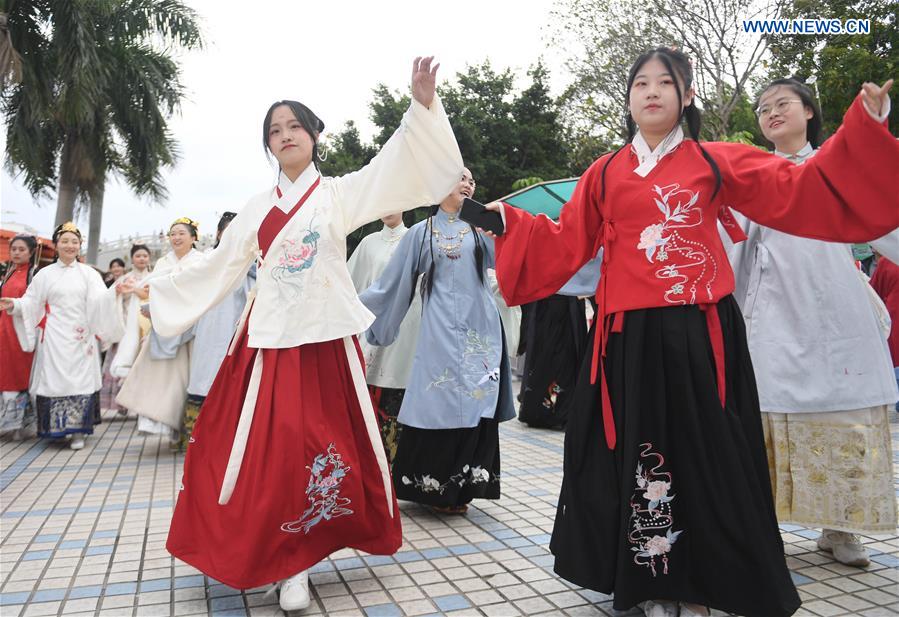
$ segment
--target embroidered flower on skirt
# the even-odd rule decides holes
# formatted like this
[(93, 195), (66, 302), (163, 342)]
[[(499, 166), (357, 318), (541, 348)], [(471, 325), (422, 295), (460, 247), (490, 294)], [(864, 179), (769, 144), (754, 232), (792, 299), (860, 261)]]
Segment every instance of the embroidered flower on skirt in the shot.
[(669, 554), (674, 544), (683, 530), (674, 531), (673, 527), (674, 521), (671, 503), (676, 496), (668, 493), (672, 487), (672, 478), (670, 472), (661, 471), (665, 459), (661, 454), (652, 451), (652, 443), (642, 443), (640, 459), (649, 459), (648, 465), (654, 460), (655, 466), (645, 469), (642, 461), (637, 463), (635, 476), (637, 488), (630, 499), (631, 514), (629, 522), (628, 541), (633, 545), (631, 549), (634, 553), (634, 563), (641, 566), (649, 567), (654, 577), (657, 575), (656, 564), (657, 557), (662, 561), (662, 574), (668, 574)]
[(343, 463), (341, 455), (336, 451), (334, 443), (330, 443), (326, 452), (316, 456), (311, 467), (307, 466), (311, 473), (306, 490), (308, 506), (299, 519), (281, 524), (281, 531), (308, 534), (312, 527), (324, 520), (329, 520), (354, 513), (349, 507), (351, 499), (340, 496), (340, 484), (352, 468)]
[(451, 485), (463, 486), (467, 484), (477, 484), (500, 481), (499, 474), (493, 474), (480, 466), (473, 466), (465, 465), (460, 473), (455, 474), (443, 483), (427, 474), (410, 478), (404, 474), (401, 479), (404, 485), (413, 485), (417, 489), (424, 493), (436, 492), (442, 494)]

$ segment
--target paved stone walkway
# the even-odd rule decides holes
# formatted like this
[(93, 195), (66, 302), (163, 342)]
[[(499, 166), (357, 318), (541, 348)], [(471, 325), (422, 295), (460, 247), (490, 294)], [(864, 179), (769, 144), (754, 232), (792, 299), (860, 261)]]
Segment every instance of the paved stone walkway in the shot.
[[(276, 599), (261, 589), (240, 592), (217, 583), (168, 555), (164, 547), (184, 458), (170, 453), (166, 443), (137, 435), (136, 422), (109, 411), (84, 450), (73, 453), (62, 444), (36, 440), (0, 443), (0, 503), (3, 509), (0, 518), (0, 613), (3, 617), (57, 615), (121, 616), (206, 615), (218, 617), (281, 615)], [(414, 615), (640, 615), (640, 611), (616, 613), (608, 596), (574, 587), (554, 576), (548, 547), (561, 475), (563, 435), (559, 432), (529, 429), (514, 420), (502, 425), (503, 498), (497, 502), (477, 501), (467, 517), (441, 517), (411, 503), (401, 504), (405, 544), (395, 556), (364, 556), (348, 550), (335, 554), (312, 570), (313, 604), (303, 615), (364, 615), (371, 617)], [(864, 537), (874, 562), (865, 570), (842, 566), (815, 548), (816, 531), (784, 525), (783, 534), (790, 568), (804, 603), (798, 615), (899, 615), (899, 537), (892, 535)], [(895, 443), (899, 443), (899, 424), (893, 424)]]

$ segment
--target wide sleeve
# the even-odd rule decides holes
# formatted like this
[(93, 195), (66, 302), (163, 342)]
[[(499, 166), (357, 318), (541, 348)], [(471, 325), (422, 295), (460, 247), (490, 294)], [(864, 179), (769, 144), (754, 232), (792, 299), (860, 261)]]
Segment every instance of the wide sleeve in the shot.
[(463, 167), (461, 154), (440, 99), (436, 95), (429, 109), (414, 100), (404, 115), (399, 127), (368, 165), (357, 171), (332, 180), (332, 187), (335, 205), (341, 214), (347, 234), (361, 226), (387, 215), (439, 202), (448, 194), (460, 179)]
[(424, 269), (419, 267), (421, 237), (427, 230), (426, 225), (417, 225), (403, 236), (380, 277), (358, 297), (361, 301), (377, 318), (366, 333), (366, 339), (369, 344), (380, 346), (388, 346), (396, 340), (400, 327), (412, 301), (418, 274)]
[(115, 285), (107, 288), (100, 274), (88, 266), (81, 265), (80, 269), (86, 278), (87, 290), (87, 312), (90, 329), (99, 340), (103, 349), (108, 349), (112, 344), (121, 340), (125, 332), (125, 318), (115, 291)]
[(49, 269), (37, 273), (21, 298), (12, 298), (13, 306), (10, 312), (13, 317), (13, 323), (15, 332), (22, 350), (26, 352), (34, 351), (37, 341), (37, 328), (44, 315), (49, 291), (55, 272)]
[(870, 242), (871, 246), (879, 253), (894, 263), (899, 263), (899, 227), (884, 236)]
[(203, 254), (180, 271), (171, 271), (160, 276), (147, 278), (150, 289), (150, 311), (153, 328), (162, 337), (170, 337), (179, 335), (188, 329), (207, 311), (218, 303), (238, 285), (245, 276), (256, 255), (256, 227), (248, 214), (253, 211), (248, 205), (232, 222), (224, 232), (218, 247), (214, 250)]
[(496, 269), (499, 286), (507, 303), (512, 306), (533, 302), (555, 294), (586, 262), (595, 257), (601, 245), (602, 218), (599, 205), (599, 199), (602, 168), (609, 154), (595, 162), (579, 180), (571, 199), (562, 209), (558, 224), (544, 215), (535, 216), (505, 204), (505, 232), (496, 238)]
[(704, 146), (719, 166), (722, 176), (721, 202), (732, 207), (759, 224), (791, 234), (825, 241), (862, 242), (881, 237), (899, 226), (899, 192), (895, 183), (899, 161), (899, 142), (887, 131), (885, 124), (873, 120), (858, 97), (847, 112), (842, 125), (814, 156), (797, 165), (785, 159), (750, 146), (732, 143), (709, 143)]

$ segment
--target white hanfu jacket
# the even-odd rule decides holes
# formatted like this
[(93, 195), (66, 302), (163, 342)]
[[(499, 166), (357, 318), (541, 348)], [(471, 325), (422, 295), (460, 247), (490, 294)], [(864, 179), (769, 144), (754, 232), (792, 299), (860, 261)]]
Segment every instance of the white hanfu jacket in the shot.
[[(369, 344), (362, 336), (359, 341), (366, 364), (366, 382), (371, 385), (384, 388), (405, 389), (410, 376), (421, 324), (422, 305), (420, 295), (416, 294), (411, 306), (402, 322), (396, 339), (391, 345), (384, 347)], [(348, 262), (347, 266), (357, 292), (362, 293), (381, 276), (395, 250), (398, 243), (409, 229), (401, 223), (393, 229), (385, 225), (380, 232), (371, 234), (362, 239)]]
[[(99, 273), (91, 267), (75, 261), (68, 266), (58, 261), (37, 272), (23, 297), (14, 299), (11, 311), (17, 336), (24, 351), (37, 350), (30, 386), (30, 394), (48, 397), (60, 397), (91, 394), (101, 389), (100, 345), (106, 348), (120, 339), (124, 331), (124, 317), (117, 308), (115, 288), (106, 288)], [(38, 324), (46, 314), (46, 322), (42, 330), (37, 330)]]
[[(251, 199), (226, 229), (217, 248), (181, 272), (151, 280), (150, 306), (154, 330), (167, 337), (184, 332), (237, 285), (253, 261), (257, 261), (257, 284), (250, 294), (237, 333), (241, 332), (247, 315), (248, 347), (260, 349), (290, 348), (305, 344), (343, 339), (358, 400), (381, 474), (390, 511), (393, 516), (391, 479), (362, 367), (351, 360), (356, 352), (351, 338), (368, 328), (375, 318), (359, 300), (346, 264), (346, 236), (354, 229), (389, 214), (437, 202), (448, 194), (459, 180), (463, 169), (461, 154), (440, 100), (436, 96), (429, 109), (414, 100), (397, 130), (368, 165), (358, 171), (337, 178), (321, 177), (312, 164), (292, 183), (282, 173), (277, 191), (271, 189)], [(219, 503), (227, 504), (236, 485), (251, 426), (262, 369), (262, 354), (257, 354), (222, 484)], [(288, 214), (307, 192), (307, 200), (277, 234), (262, 259), (257, 232), (273, 206)]]
[(364, 332), (375, 318), (359, 300), (346, 265), (346, 235), (364, 224), (393, 213), (436, 202), (450, 192), (461, 176), (463, 165), (461, 155), (441, 102), (436, 96), (429, 109), (414, 100), (397, 130), (368, 165), (358, 171), (337, 178), (321, 177), (320, 184), (274, 240), (265, 258), (261, 259), (257, 236), (261, 224), (273, 205), (288, 213), (320, 176), (311, 164), (292, 184), (281, 174), (282, 197), (270, 189), (251, 199), (224, 232), (219, 247), (182, 272), (171, 276), (151, 279), (150, 307), (154, 330), (165, 337), (184, 332), (237, 285), (253, 261), (258, 259), (257, 284), (246, 305), (252, 305), (248, 326), (248, 345), (252, 348), (289, 348), (309, 343), (334, 340)]
[[(744, 314), (747, 338), (758, 386), (761, 411), (781, 413), (811, 413), (847, 411), (894, 403), (899, 397), (887, 343), (888, 326), (883, 332), (885, 310), (864, 276), (855, 265), (849, 245), (796, 237), (762, 226), (734, 213), (749, 239), (734, 246), (725, 233), (721, 233), (734, 271), (736, 285), (734, 294)], [(899, 229), (871, 243), (891, 260), (899, 258)], [(800, 164), (815, 153), (809, 144), (796, 155), (788, 158)]]

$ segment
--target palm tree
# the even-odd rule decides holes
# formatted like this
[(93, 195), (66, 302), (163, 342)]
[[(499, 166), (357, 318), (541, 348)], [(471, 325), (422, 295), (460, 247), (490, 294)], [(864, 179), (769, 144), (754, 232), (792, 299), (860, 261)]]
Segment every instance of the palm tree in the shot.
[(11, 172), (22, 174), (26, 185), (36, 198), (57, 189), (56, 225), (72, 219), (77, 207), (90, 207), (89, 261), (95, 261), (99, 241), (105, 185), (110, 173), (120, 175), (136, 193), (158, 201), (168, 196), (160, 173), (176, 161), (176, 147), (166, 122), (178, 109), (183, 93), (179, 67), (170, 55), (174, 49), (193, 49), (203, 46), (196, 13), (178, 0), (47, 0), (32, 2), (13, 0), (7, 8), (11, 43), (21, 58), (21, 80), (2, 95), (7, 131), (7, 165)]

